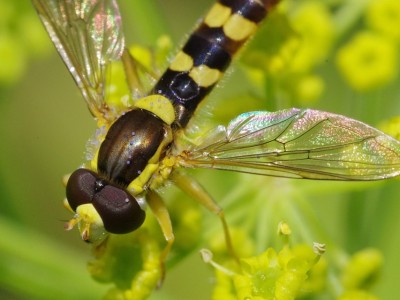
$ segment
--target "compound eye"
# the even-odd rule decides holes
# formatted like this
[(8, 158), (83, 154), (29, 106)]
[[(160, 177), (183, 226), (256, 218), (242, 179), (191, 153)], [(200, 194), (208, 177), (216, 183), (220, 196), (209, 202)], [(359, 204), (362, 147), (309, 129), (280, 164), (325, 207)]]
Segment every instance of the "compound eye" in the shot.
[(145, 219), (145, 213), (140, 206), (134, 197), (126, 191), (120, 188), (110, 185), (106, 185), (94, 195), (92, 203), (104, 223), (104, 227), (108, 232), (118, 234), (127, 233), (135, 230), (141, 226)]
[(91, 203), (95, 192), (95, 187), (97, 178), (94, 172), (90, 171), (86, 169), (78, 169), (73, 172), (69, 178), (66, 189), (66, 195), (68, 202), (72, 210), (76, 212), (76, 209), (79, 205)]

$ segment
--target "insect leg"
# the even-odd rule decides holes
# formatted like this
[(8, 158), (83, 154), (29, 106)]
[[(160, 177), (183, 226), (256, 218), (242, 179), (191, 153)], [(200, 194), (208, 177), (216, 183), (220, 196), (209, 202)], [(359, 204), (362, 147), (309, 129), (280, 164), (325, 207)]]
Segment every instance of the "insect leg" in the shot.
[(172, 176), (172, 181), (184, 192), (188, 195), (206, 208), (210, 211), (216, 214), (220, 219), (222, 223), (226, 243), (228, 252), (239, 264), (239, 260), (234, 250), (228, 226), (225, 217), (223, 210), (214, 200), (202, 186), (194, 179), (186, 174), (179, 172), (175, 172)]
[(164, 278), (165, 274), (165, 261), (167, 257), (174, 242), (175, 237), (174, 236), (172, 225), (169, 213), (164, 203), (161, 198), (157, 193), (153, 191), (149, 191), (146, 198), (146, 201), (156, 218), (160, 226), (164, 236), (167, 243), (160, 256), (161, 277), (160, 284), (161, 284)]
[(140, 61), (133, 57), (127, 48), (125, 48), (121, 57), (121, 61), (122, 61), (126, 76), (127, 83), (130, 91), (133, 96), (138, 97), (142, 97), (147, 91), (144, 83), (141, 76), (145, 75), (150, 79), (155, 82), (159, 77), (140, 62)]

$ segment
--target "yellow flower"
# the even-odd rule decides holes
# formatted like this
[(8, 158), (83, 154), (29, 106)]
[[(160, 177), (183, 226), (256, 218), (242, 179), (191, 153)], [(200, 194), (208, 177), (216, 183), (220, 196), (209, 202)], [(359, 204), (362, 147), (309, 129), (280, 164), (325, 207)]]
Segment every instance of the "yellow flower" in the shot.
[(343, 285), (346, 290), (356, 290), (365, 288), (369, 288), (376, 280), (379, 275), (383, 262), (383, 256), (378, 250), (374, 249), (365, 249), (358, 252), (352, 256), (345, 269), (342, 277), (342, 281)]
[(369, 26), (373, 29), (382, 33), (396, 40), (400, 40), (400, 1), (396, 0), (374, 0), (369, 4), (366, 14), (366, 21)]
[(395, 78), (397, 74), (397, 69), (398, 59), (395, 45), (389, 40), (383, 36), (366, 31), (357, 34), (348, 44), (344, 46), (338, 51), (336, 59), (336, 64), (351, 87), (359, 91), (366, 91), (383, 86)]
[(289, 300), (319, 291), (323, 288), (326, 278), (326, 264), (321, 264), (322, 268), (314, 268), (319, 265), (320, 256), (314, 253), (311, 247), (303, 244), (299, 244), (292, 248), (285, 246), (280, 252), (276, 252), (273, 248), (268, 248), (264, 253), (241, 260), (241, 269), (240, 273), (235, 273), (218, 265), (214, 262), (210, 262), (216, 269), (216, 275), (217, 283), (214, 290), (212, 299), (244, 299), (261, 300), (266, 299)]
[(107, 292), (104, 298), (105, 300), (118, 299), (130, 300), (137, 299), (144, 299), (148, 298), (162, 278), (160, 266), (160, 254), (161, 250), (159, 240), (151, 233), (151, 229), (146, 226), (153, 227), (152, 220), (146, 220), (145, 227), (127, 235), (111, 235), (104, 243), (97, 246), (93, 245), (93, 254), (94, 258), (88, 263), (88, 269), (92, 277), (99, 282), (115, 284)]
[(322, 94), (324, 90), (324, 83), (323, 79), (319, 76), (314, 75), (310, 74), (302, 77), (299, 79), (296, 85), (296, 93), (298, 97), (299, 101), (303, 102), (304, 103), (308, 103), (316, 101)]
[(293, 72), (300, 73), (309, 71), (316, 65), (322, 61), (326, 56), (331, 48), (334, 38), (334, 25), (332, 21), (330, 13), (327, 7), (321, 3), (312, 1), (302, 5), (292, 18), (291, 22), (295, 31), (300, 35), (301, 41), (296, 54), (291, 62), (290, 68)]

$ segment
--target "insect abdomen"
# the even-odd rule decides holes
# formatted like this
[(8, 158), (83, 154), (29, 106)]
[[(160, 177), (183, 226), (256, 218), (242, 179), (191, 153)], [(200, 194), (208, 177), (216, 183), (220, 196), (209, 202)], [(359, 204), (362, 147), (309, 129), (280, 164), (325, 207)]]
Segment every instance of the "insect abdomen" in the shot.
[(211, 9), (177, 55), (153, 89), (152, 93), (164, 95), (173, 102), (176, 115), (175, 125), (179, 127), (185, 127), (202, 99), (208, 94), (220, 79), (231, 61), (233, 56), (254, 33), (258, 25), (265, 17), (269, 8), (275, 5), (280, 0), (219, 0)]

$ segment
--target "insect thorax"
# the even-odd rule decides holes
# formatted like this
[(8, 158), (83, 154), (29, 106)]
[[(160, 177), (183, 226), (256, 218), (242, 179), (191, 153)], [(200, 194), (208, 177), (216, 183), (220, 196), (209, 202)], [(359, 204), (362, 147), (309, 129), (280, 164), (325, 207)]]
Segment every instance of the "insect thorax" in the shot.
[(144, 109), (136, 108), (123, 115), (113, 123), (99, 149), (97, 157), (97, 172), (108, 180), (125, 188), (134, 195), (141, 193), (145, 188), (154, 172), (158, 169), (160, 159), (165, 156), (165, 152), (172, 140), (172, 132), (171, 127), (158, 117), (151, 112)]

